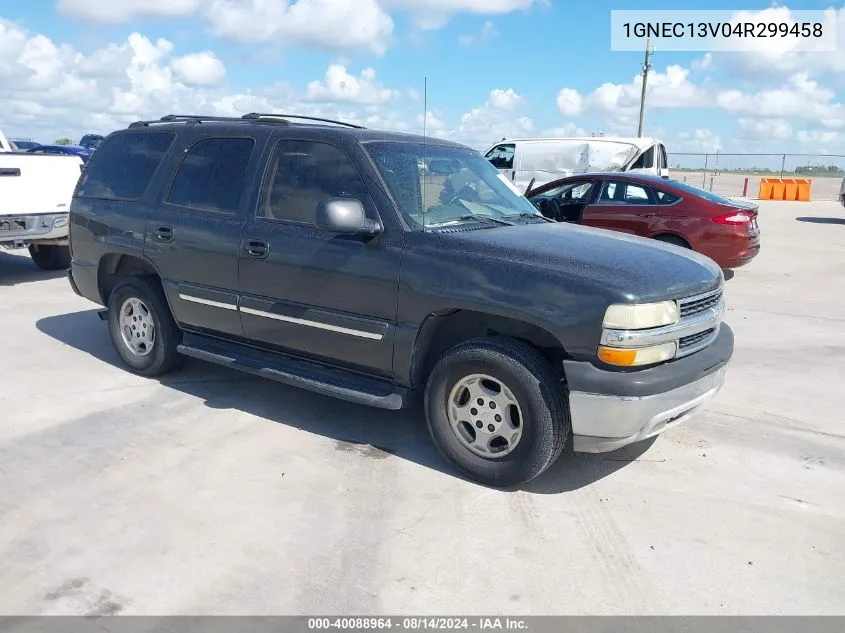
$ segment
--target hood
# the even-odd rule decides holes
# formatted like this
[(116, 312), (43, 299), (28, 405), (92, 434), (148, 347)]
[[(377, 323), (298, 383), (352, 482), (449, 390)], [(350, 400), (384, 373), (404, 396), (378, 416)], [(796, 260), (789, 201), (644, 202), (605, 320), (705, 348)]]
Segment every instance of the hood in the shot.
[(467, 231), (441, 232), (439, 236), (444, 248), (459, 252), (560, 271), (562, 275), (591, 281), (618, 296), (617, 301), (632, 302), (645, 302), (684, 298), (716, 289), (723, 281), (721, 269), (710, 259), (693, 251), (653, 240), (611, 231), (561, 223), (519, 225)]

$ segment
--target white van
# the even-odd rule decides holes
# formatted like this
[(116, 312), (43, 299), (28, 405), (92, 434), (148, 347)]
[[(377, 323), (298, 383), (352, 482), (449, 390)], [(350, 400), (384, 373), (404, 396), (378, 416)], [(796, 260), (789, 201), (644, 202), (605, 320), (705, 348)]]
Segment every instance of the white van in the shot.
[(667, 155), (664, 145), (656, 138), (601, 137), (586, 137), (501, 140), (485, 152), (485, 157), (523, 192), (534, 178), (533, 188), (569, 175), (589, 172), (620, 171), (641, 172), (669, 178)]

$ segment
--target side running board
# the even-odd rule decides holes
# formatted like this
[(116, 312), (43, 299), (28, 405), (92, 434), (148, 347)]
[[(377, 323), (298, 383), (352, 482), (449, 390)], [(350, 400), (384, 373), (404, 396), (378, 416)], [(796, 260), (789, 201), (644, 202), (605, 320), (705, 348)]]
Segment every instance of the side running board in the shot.
[(388, 383), (332, 368), (219, 340), (211, 337), (185, 332), (182, 343), (176, 349), (184, 355), (277, 381), (286, 384), (351, 402), (384, 409), (397, 410), (409, 406), (411, 392)]

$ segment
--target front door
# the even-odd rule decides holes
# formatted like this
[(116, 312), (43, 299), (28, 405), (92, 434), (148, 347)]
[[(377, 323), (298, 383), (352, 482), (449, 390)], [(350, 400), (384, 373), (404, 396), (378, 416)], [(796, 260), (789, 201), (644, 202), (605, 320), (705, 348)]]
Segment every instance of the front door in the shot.
[(164, 287), (177, 322), (189, 328), (241, 336), (242, 330), (237, 308), (239, 247), (250, 184), (247, 178), (257, 154), (253, 137), (199, 134), (188, 142), (186, 147), (179, 152), (182, 157), (172, 181), (163, 198), (152, 206), (146, 221), (145, 254), (156, 266), (163, 277)]
[(585, 225), (649, 237), (660, 222), (660, 209), (651, 189), (640, 184), (621, 180), (603, 180), (598, 197), (595, 202), (586, 206), (582, 214), (581, 223)]
[(393, 228), (374, 238), (326, 233), (314, 226), (317, 204), (333, 196), (359, 199), (372, 219), (379, 219), (376, 206), (347, 151), (326, 142), (281, 139), (275, 145), (259, 201), (243, 231), (240, 258), (241, 319), (246, 338), (286, 353), (323, 360), (382, 377), (392, 376), (393, 339), (395, 330), (402, 235)]

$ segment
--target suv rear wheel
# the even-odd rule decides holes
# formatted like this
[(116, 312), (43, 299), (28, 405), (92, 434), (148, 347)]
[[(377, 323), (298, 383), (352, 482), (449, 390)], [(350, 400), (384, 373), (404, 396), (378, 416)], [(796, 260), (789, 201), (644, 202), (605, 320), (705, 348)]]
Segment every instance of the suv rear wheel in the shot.
[(172, 317), (165, 297), (156, 279), (147, 277), (130, 277), (118, 284), (110, 294), (108, 306), (108, 324), (113, 344), (121, 359), (137, 374), (148, 376), (160, 375), (174, 368), (182, 356), (176, 351), (181, 338), (181, 333)]
[(28, 248), (31, 258), (38, 268), (42, 270), (61, 270), (69, 268), (71, 261), (70, 251), (68, 246), (64, 245), (43, 244), (31, 244)]
[(426, 420), (433, 439), (445, 456), (473, 481), (497, 487), (507, 487), (527, 482), (541, 473), (558, 458), (570, 433), (571, 426), (564, 388), (540, 353), (529, 345), (509, 339), (483, 338), (460, 344), (445, 354), (435, 366), (428, 380), (425, 395)]

